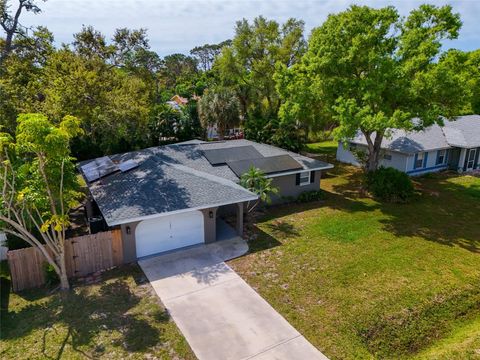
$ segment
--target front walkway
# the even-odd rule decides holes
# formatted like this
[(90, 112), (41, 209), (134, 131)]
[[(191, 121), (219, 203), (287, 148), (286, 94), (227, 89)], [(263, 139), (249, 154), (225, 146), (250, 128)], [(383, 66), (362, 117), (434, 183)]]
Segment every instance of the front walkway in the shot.
[(196, 355), (201, 360), (279, 359), (302, 360), (327, 359), (296, 330), (223, 261), (243, 255), (249, 249), (242, 239), (236, 238), (160, 256), (139, 261), (141, 267), (164, 304)]

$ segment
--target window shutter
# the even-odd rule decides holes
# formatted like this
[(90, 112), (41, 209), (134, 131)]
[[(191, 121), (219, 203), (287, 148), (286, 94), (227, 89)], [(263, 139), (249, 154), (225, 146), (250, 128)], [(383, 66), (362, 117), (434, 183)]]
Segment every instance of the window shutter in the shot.
[(480, 154), (479, 156), (480, 152), (480, 148), (477, 148), (476, 155), (474, 161), (474, 167), (472, 168), (477, 169), (478, 167), (479, 158)]
[(310, 183), (314, 183), (315, 179), (315, 171), (311, 171), (310, 174)]
[(424, 159), (423, 168), (426, 168), (427, 166), (428, 156), (428, 152), (425, 152), (424, 155)]
[(296, 176), (296, 185), (300, 185), (300, 173), (297, 173)]

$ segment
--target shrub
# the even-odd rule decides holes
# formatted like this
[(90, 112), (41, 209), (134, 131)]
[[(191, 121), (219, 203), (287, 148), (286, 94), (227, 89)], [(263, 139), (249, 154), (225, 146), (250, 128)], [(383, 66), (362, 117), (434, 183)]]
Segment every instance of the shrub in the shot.
[(60, 282), (58, 275), (55, 270), (51, 264), (45, 262), (43, 268), (45, 276), (46, 284), (48, 286), (56, 285), (56, 284)]
[(297, 201), (301, 203), (316, 201), (323, 200), (325, 197), (324, 192), (321, 190), (314, 190), (312, 191), (307, 191), (302, 193), (298, 196)]
[(414, 195), (414, 187), (408, 175), (398, 170), (391, 168), (381, 167), (375, 171), (367, 173), (366, 178), (366, 184), (367, 190), (373, 194), (377, 198), (389, 202), (406, 202)]

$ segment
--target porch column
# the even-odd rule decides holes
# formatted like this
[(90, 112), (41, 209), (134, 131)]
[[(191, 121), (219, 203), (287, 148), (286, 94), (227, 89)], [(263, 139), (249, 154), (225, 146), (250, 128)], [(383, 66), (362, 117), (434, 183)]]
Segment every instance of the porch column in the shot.
[(243, 235), (243, 203), (237, 203), (236, 206), (237, 204), (236, 229), (238, 234), (241, 238)]

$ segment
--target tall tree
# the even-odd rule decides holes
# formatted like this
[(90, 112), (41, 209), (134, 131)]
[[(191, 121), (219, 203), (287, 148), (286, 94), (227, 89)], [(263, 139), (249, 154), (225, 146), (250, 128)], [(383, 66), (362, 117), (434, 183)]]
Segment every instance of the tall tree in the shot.
[(0, 199), (0, 229), (23, 240), (32, 246), (40, 250), (59, 276), (62, 289), (69, 289), (65, 260), (65, 230), (69, 224), (68, 213), (77, 204), (80, 197), (79, 186), (69, 148), (70, 140), (80, 133), (79, 120), (67, 115), (57, 127), (42, 114), (26, 114), (19, 116), (15, 142), (9, 134), (0, 132), (0, 187), (2, 191)]
[(303, 36), (304, 24), (301, 20), (289, 19), (282, 25), (261, 16), (254, 19), (251, 25), (246, 19), (237, 22), (234, 36), (231, 46), (224, 47), (221, 54), (215, 62), (215, 66), (223, 85), (235, 89), (241, 102), (243, 115), (247, 115), (250, 110), (264, 113), (265, 118), (276, 117), (280, 104), (280, 100), (275, 89), (275, 82), (273, 78), (276, 63), (281, 63), (288, 67), (297, 62), (305, 51), (305, 41)]
[(191, 82), (197, 72), (197, 63), (195, 59), (189, 56), (182, 54), (175, 53), (177, 54), (173, 54), (165, 56), (163, 60), (163, 67), (161, 71), (162, 77), (164, 81), (165, 86), (174, 89), (183, 81), (187, 81)]
[(201, 70), (205, 72), (211, 70), (213, 64), (217, 56), (221, 53), (222, 49), (226, 46), (230, 46), (232, 42), (231, 40), (226, 40), (222, 42), (217, 44), (205, 44), (201, 46), (197, 46), (190, 51), (190, 55), (191, 55), (196, 59), (199, 66)]
[(465, 85), (466, 92), (465, 93), (466, 98), (465, 107), (461, 110), (459, 114), (480, 114), (480, 49), (474, 50), (475, 51), (464, 52), (456, 49), (452, 49), (441, 55), (438, 63), (440, 68), (445, 68), (445, 72), (452, 72), (458, 74), (461, 80), (461, 83)]
[(218, 89), (207, 90), (198, 103), (198, 109), (200, 120), (204, 128), (208, 126), (217, 126), (217, 132), (220, 140), (222, 140), (228, 127), (238, 125), (240, 120), (239, 104), (238, 99), (234, 91), (224, 88), (216, 88)]
[[(346, 11), (329, 16), (323, 24), (312, 31), (308, 50), (301, 62), (289, 68), (285, 66), (278, 71), (277, 77), (278, 87), (285, 101), (281, 111), (281, 118), (310, 123), (326, 116), (334, 118), (339, 124), (334, 133), (337, 139), (348, 140), (360, 132), (365, 136), (368, 146), (366, 167), (367, 171), (375, 170), (378, 165), (382, 140), (387, 137), (392, 129), (422, 129), (436, 122), (442, 123), (441, 115), (452, 118), (463, 107), (464, 91), (460, 76), (434, 60), (442, 55), (441, 46), (442, 39), (456, 39), (461, 25), (459, 15), (453, 13), (450, 6), (423, 5), (413, 11), (405, 18), (401, 18), (394, 7), (375, 9), (365, 6), (352, 6)], [(419, 120), (413, 121), (416, 116)]]
[(16, 119), (19, 113), (35, 111), (34, 104), (43, 99), (42, 82), (42, 76), (44, 67), (50, 55), (54, 52), (53, 40), (53, 36), (45, 27), (38, 27), (31, 32), (28, 37), (15, 37), (13, 50), (0, 66), (0, 125), (13, 136), (16, 126)]
[(0, 65), (6, 57), (14, 50), (15, 46), (14, 41), (15, 37), (21, 37), (26, 38), (28, 29), (20, 24), (20, 17), (23, 11), (31, 12), (37, 14), (41, 12), (41, 8), (37, 5), (35, 0), (18, 0), (18, 5), (14, 11), (10, 12), (10, 7), (7, 0), (0, 0), (0, 25), (6, 35), (5, 39), (0, 44)]

